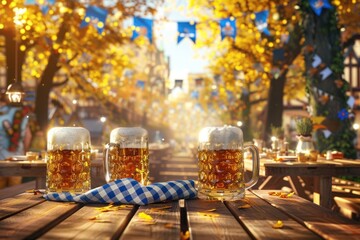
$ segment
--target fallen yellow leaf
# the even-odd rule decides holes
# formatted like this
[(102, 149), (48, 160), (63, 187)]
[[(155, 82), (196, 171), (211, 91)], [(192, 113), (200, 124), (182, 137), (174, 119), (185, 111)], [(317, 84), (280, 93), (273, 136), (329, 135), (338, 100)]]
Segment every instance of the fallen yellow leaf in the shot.
[(138, 215), (138, 217), (145, 220), (149, 220), (150, 221), (154, 219), (149, 215), (143, 212), (140, 212)]
[(283, 228), (284, 225), (282, 221), (280, 220), (279, 220), (274, 224), (271, 226), (275, 229), (279, 229)]

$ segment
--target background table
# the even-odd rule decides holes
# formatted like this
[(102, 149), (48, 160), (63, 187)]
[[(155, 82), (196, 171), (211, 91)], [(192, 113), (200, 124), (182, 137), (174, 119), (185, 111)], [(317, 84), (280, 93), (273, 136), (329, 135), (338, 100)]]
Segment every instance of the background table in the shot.
[[(39, 195), (28, 193), (5, 199), (0, 201), (0, 238), (29, 239), (39, 238), (44, 239), (124, 239), (128, 240), (138, 239), (180, 239), (180, 232), (188, 232), (190, 239), (329, 239), (360, 239), (360, 229), (358, 223), (344, 218), (326, 209), (294, 195), (288, 199), (269, 195), (267, 191), (255, 190), (246, 194), (247, 198), (243, 201), (229, 202), (197, 200), (186, 200), (184, 209), (179, 208), (178, 201), (174, 201), (144, 206), (91, 204), (92, 205), (46, 201)], [(280, 229), (274, 229), (273, 224), (280, 220), (285, 225)]]
[[(26, 160), (24, 161), (20, 161), (0, 160), (0, 176), (14, 176), (31, 177), (35, 177), (36, 180), (34, 188), (38, 189), (44, 189), (46, 184), (46, 162), (43, 160), (30, 161)], [(95, 159), (91, 161), (91, 172), (92, 188), (99, 186), (105, 183), (104, 173), (103, 168), (103, 163), (101, 159)]]
[[(259, 185), (258, 189), (275, 189), (281, 187), (279, 183), (284, 177), (288, 177), (290, 186), (297, 195), (305, 198), (306, 196), (305, 190), (309, 190), (304, 186), (304, 179), (298, 179), (301, 178), (309, 177), (313, 179), (313, 183), (314, 189), (310, 189), (313, 191), (313, 202), (325, 207), (330, 208), (332, 207), (332, 177), (345, 176), (360, 176), (360, 161), (356, 160), (337, 159), (333, 160), (319, 160), (316, 162), (308, 162), (304, 163), (300, 162), (278, 162), (268, 159), (260, 159), (260, 176), (264, 176), (265, 180)], [(251, 161), (247, 159), (245, 162), (245, 169), (248, 171), (252, 171)]]

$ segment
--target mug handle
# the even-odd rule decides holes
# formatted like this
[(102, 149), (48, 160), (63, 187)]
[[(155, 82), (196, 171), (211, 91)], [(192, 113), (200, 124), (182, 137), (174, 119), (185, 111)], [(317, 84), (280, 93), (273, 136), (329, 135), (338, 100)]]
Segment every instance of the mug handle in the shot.
[(103, 166), (105, 178), (106, 182), (109, 183), (111, 178), (111, 171), (109, 169), (109, 161), (110, 151), (109, 153), (110, 148), (115, 146), (118, 144), (112, 143), (107, 143), (104, 148), (103, 162)]
[(244, 147), (244, 151), (248, 149), (249, 150), (250, 150), (252, 157), (252, 163), (253, 161), (252, 168), (252, 176), (251, 180), (245, 183), (245, 189), (248, 189), (256, 184), (259, 178), (259, 161), (260, 161), (258, 148), (255, 145), (251, 144), (245, 144)]

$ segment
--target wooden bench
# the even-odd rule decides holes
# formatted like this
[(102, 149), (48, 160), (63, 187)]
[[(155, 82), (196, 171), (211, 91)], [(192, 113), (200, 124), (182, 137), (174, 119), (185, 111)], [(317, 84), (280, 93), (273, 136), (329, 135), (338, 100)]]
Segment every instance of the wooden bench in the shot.
[(354, 197), (353, 198), (349, 197), (342, 197), (336, 196), (335, 195), (334, 200), (339, 209), (339, 213), (348, 218), (355, 220), (360, 221), (360, 198)]

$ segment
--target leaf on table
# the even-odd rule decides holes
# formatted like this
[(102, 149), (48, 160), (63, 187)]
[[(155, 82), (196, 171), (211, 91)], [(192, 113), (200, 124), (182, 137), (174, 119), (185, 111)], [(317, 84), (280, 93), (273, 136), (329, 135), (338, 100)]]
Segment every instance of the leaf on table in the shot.
[(200, 214), (202, 216), (204, 216), (214, 218), (220, 216), (219, 214), (210, 212), (208, 211), (202, 211), (197, 213)]
[(294, 192), (289, 192), (291, 193), (285, 192), (268, 192), (269, 195), (274, 196), (279, 196), (281, 198), (289, 198), (294, 195)]
[(184, 232), (186, 233), (180, 232), (180, 238), (181, 240), (185, 240), (190, 239), (190, 232), (188, 231)]
[(246, 203), (247, 204), (245, 204), (238, 206), (238, 209), (246, 209), (251, 208), (251, 205)]
[(276, 229), (280, 229), (284, 227), (284, 225), (282, 221), (280, 220), (279, 220), (274, 224), (273, 223), (272, 228)]
[(151, 208), (149, 210), (152, 212), (164, 212), (164, 211), (172, 208), (172, 206), (165, 206), (161, 207)]

